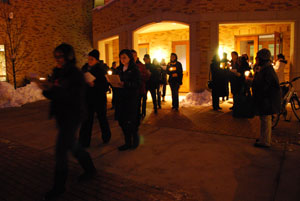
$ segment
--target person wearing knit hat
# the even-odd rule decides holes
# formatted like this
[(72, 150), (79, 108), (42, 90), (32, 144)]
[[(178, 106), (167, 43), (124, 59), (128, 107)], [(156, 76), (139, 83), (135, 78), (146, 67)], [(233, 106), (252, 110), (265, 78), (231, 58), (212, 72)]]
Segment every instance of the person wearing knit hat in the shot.
[(96, 113), (101, 130), (103, 143), (105, 144), (109, 142), (111, 137), (111, 133), (109, 125), (107, 118), (107, 93), (109, 85), (105, 77), (106, 73), (105, 66), (99, 62), (99, 55), (100, 55), (98, 50), (94, 49), (88, 55), (88, 62), (82, 68), (82, 72), (84, 73), (86, 80), (86, 86), (85, 84), (86, 92), (86, 100), (87, 116), (82, 124), (79, 135), (79, 140), (80, 144), (84, 147), (89, 147), (90, 145), (93, 125), (94, 115)]
[(99, 60), (100, 54), (98, 50), (95, 49), (93, 50), (90, 52), (89, 52), (88, 56), (94, 57), (98, 62)]
[[(258, 51), (256, 56), (257, 64), (259, 67), (257, 72), (256, 72), (252, 81), (252, 87), (254, 103), (257, 115), (260, 117), (260, 138), (255, 141), (254, 146), (264, 148), (269, 148), (271, 145), (272, 120), (272, 115), (280, 112), (281, 102), (281, 93), (278, 78), (275, 71), (271, 64), (271, 52), (267, 49), (263, 49)], [(247, 79), (251, 81), (251, 78), (247, 78)]]

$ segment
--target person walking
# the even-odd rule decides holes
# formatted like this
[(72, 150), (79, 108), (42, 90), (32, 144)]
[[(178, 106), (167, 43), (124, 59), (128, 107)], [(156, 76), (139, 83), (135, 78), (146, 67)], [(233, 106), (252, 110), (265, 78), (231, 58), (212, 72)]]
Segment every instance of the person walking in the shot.
[(162, 101), (165, 102), (166, 91), (167, 79), (167, 74), (166, 70), (167, 66), (165, 60), (166, 59), (162, 59), (161, 64), (160, 62), (161, 68), (161, 83), (160, 81), (162, 94), (161, 98), (162, 96)]
[(182, 64), (176, 59), (178, 59), (176, 54), (175, 53), (171, 53), (170, 62), (167, 66), (167, 74), (169, 75), (169, 79), (168, 81), (171, 89), (172, 99), (172, 109), (178, 111), (179, 105), (179, 89), (181, 84), (182, 86), (182, 81), (183, 75)]
[(141, 111), (142, 103), (143, 99), (147, 100), (146, 91), (146, 84), (149, 79), (151, 74), (150, 71), (147, 70), (144, 64), (141, 63), (137, 55), (137, 53), (136, 51), (132, 49), (131, 52), (133, 56), (135, 62), (140, 72), (141, 78), (141, 80), (139, 92), (138, 109), (138, 123), (140, 123), (141, 119), (145, 117), (146, 113), (146, 108), (142, 108), (144, 109)]
[[(145, 64), (147, 70), (149, 70), (151, 74), (149, 79), (146, 84), (146, 98), (147, 98), (147, 94), (149, 90), (152, 98), (152, 99), (154, 111), (155, 114), (157, 114), (157, 99), (156, 92), (159, 86), (159, 73), (155, 66), (151, 63), (151, 59), (149, 54), (145, 54), (144, 56), (144, 60)], [(146, 103), (147, 99), (143, 99), (143, 108), (146, 108)]]
[[(268, 148), (271, 146), (272, 119), (272, 114), (280, 113), (281, 101), (281, 94), (279, 82), (278, 78), (271, 64), (271, 52), (267, 49), (262, 49), (256, 54), (258, 65), (259, 67), (254, 76), (252, 83), (252, 87), (254, 102), (257, 114), (260, 118), (260, 138), (256, 140), (255, 144), (253, 145), (257, 147)], [(246, 79), (251, 79), (250, 77)]]
[(58, 197), (65, 192), (65, 185), (68, 173), (68, 151), (71, 151), (72, 153), (77, 159), (79, 163), (84, 170), (83, 174), (78, 177), (79, 181), (82, 181), (90, 179), (94, 177), (96, 173), (96, 169), (88, 152), (85, 151), (76, 140), (76, 132), (78, 129), (82, 118), (82, 114), (84, 114), (84, 78), (82, 73), (77, 68), (75, 55), (73, 47), (64, 43), (55, 48), (54, 52), (54, 56), (56, 60), (56, 66), (53, 70), (52, 75), (48, 82), (39, 83), (40, 88), (43, 89), (43, 95), (47, 98), (51, 100), (50, 107), (50, 117), (54, 117), (59, 131), (57, 137), (55, 152), (55, 162), (56, 160), (54, 178), (54, 184), (51, 190), (45, 194), (43, 200), (52, 200)]
[[(85, 120), (82, 124), (79, 135), (79, 141), (83, 147), (90, 147), (94, 117), (95, 113), (97, 114), (97, 118), (101, 129), (103, 143), (106, 144), (110, 141), (111, 135), (109, 124), (107, 118), (107, 93), (109, 85), (105, 77), (106, 73), (106, 69), (103, 65), (99, 63), (99, 58), (100, 54), (98, 50), (94, 49), (88, 55), (88, 62), (82, 67), (82, 71), (86, 78), (86, 90), (87, 116)], [(88, 77), (92, 77), (92, 81), (90, 78)]]
[(152, 63), (153, 63), (154, 66), (157, 74), (157, 85), (155, 90), (156, 92), (157, 99), (157, 103), (158, 109), (161, 109), (161, 95), (160, 86), (162, 78), (162, 69), (159, 63), (156, 58), (154, 58)]
[(129, 49), (123, 49), (119, 54), (120, 61), (120, 65), (117, 69), (117, 73), (120, 77), (122, 87), (118, 89), (117, 113), (117, 117), (119, 122), (119, 124), (122, 129), (124, 136), (125, 140), (125, 144), (119, 147), (118, 146), (119, 151), (124, 151), (130, 149), (136, 149), (139, 145), (139, 137), (137, 131), (137, 124), (138, 126), (137, 117), (139, 92), (141, 80), (141, 76), (138, 68), (135, 62), (132, 54)]

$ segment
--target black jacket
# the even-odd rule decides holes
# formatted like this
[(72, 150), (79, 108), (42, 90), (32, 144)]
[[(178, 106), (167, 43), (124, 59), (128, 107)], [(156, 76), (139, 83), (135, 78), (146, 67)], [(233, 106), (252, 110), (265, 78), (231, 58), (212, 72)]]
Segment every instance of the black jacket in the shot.
[(255, 74), (254, 79), (252, 85), (254, 101), (258, 115), (269, 115), (273, 114), (278, 113), (280, 112), (281, 102), (281, 95), (279, 83), (278, 78), (271, 64), (267, 64), (263, 66), (262, 66), (260, 70), (260, 71)]
[(137, 118), (139, 90), (140, 88), (141, 78), (140, 73), (137, 66), (133, 65), (134, 66), (129, 66), (127, 70), (123, 73), (123, 67), (119, 66), (117, 69), (117, 73), (120, 77), (120, 81), (124, 82), (124, 87), (122, 88), (116, 88), (117, 94), (117, 106), (116, 111), (118, 120), (121, 121), (136, 121)]
[(182, 65), (180, 62), (176, 61), (177, 62), (172, 62), (167, 65), (167, 71), (166, 69), (168, 76), (169, 74), (169, 79), (168, 81), (170, 84), (177, 83), (180, 85), (182, 85), (183, 72)]
[(148, 69), (151, 73), (149, 80), (146, 83), (146, 88), (153, 89), (157, 88), (159, 86), (160, 78), (160, 71), (154, 64), (148, 63), (149, 64), (145, 64), (147, 71)]
[(50, 117), (53, 116), (58, 119), (62, 119), (66, 118), (76, 120), (81, 120), (85, 114), (84, 99), (84, 78), (82, 72), (74, 66), (69, 66), (66, 68), (54, 68), (50, 81), (54, 84), (52, 88), (43, 91), (43, 95), (47, 98), (51, 100), (50, 111)]
[(227, 74), (227, 70), (223, 69), (220, 68), (220, 63), (218, 62), (214, 63), (211, 63), (210, 68), (212, 83), (212, 90), (214, 90), (214, 94), (216, 94), (216, 96), (221, 97), (228, 96), (228, 91)]
[(97, 63), (97, 64), (91, 67), (87, 64), (84, 65), (81, 70), (82, 70), (83, 73), (89, 72), (96, 78), (94, 81), (94, 87), (92, 87), (86, 83), (85, 85), (86, 89), (86, 95), (88, 104), (94, 102), (103, 103), (101, 102), (106, 101), (106, 92), (108, 91), (108, 87), (109, 85), (107, 81), (105, 76), (107, 72), (106, 71), (105, 67), (99, 63)]

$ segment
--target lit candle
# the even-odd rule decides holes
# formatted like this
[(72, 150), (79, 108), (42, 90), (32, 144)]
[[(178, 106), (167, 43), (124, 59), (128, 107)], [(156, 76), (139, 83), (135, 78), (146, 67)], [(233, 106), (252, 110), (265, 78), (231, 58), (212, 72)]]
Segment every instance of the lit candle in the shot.
[(40, 77), (39, 80), (41, 81), (45, 81), (47, 79), (43, 77)]
[(112, 70), (110, 70), (106, 73), (108, 73), (108, 75), (112, 75), (113, 71), (112, 73)]
[(231, 70), (232, 68), (230, 65), (229, 69)]
[(245, 71), (245, 73), (244, 73), (247, 78), (250, 74), (250, 71)]

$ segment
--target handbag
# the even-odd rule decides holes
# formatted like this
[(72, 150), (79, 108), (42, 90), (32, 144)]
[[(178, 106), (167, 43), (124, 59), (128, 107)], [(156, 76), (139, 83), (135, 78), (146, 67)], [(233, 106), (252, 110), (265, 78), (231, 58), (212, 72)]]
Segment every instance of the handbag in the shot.
[(213, 87), (213, 81), (211, 79), (211, 71), (209, 71), (209, 80), (207, 82), (207, 87), (210, 89), (214, 88)]

